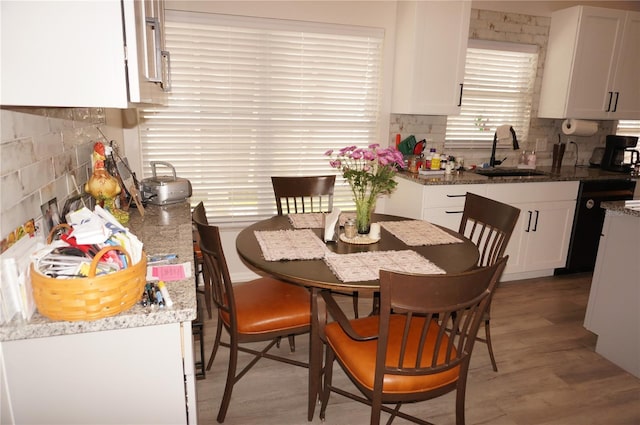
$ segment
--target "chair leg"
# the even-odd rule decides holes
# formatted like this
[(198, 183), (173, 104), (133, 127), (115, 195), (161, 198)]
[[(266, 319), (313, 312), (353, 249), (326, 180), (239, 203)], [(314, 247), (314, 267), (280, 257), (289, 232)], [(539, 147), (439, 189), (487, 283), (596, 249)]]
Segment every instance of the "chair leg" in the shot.
[(206, 369), (208, 371), (211, 369), (215, 356), (220, 345), (221, 336), (222, 332), (222, 322), (220, 318), (218, 318), (218, 320), (215, 339), (211, 354)]
[[(459, 381), (456, 391), (456, 425), (465, 425), (465, 408), (466, 386), (466, 377), (463, 383)], [(468, 365), (466, 365), (467, 371), (463, 372), (466, 374), (468, 370)], [(463, 368), (466, 366), (462, 366)]]
[[(211, 286), (211, 282), (208, 281), (208, 279), (203, 279), (204, 283), (204, 290), (205, 304), (209, 320), (210, 319), (212, 318), (212, 303)], [(204, 273), (203, 276), (204, 278)]]
[(234, 384), (237, 380), (236, 376), (236, 372), (238, 352), (238, 346), (236, 341), (232, 338), (230, 342), (229, 362), (227, 376), (224, 393), (218, 415), (216, 420), (220, 423), (224, 422), (229, 405)]
[(492, 365), (494, 371), (497, 372), (498, 370), (492, 347), (490, 331), (490, 320), (486, 318), (485, 323), (485, 335), (486, 343), (491, 361)]
[(331, 390), (330, 389), (332, 381), (333, 364), (335, 356), (331, 348), (328, 346), (326, 347), (325, 364), (323, 374), (324, 378), (322, 391), (320, 397), (321, 406), (319, 414), (320, 419), (324, 422), (325, 418), (326, 409), (328, 404), (329, 399)]
[[(289, 343), (291, 352), (295, 352), (295, 335), (289, 335), (288, 338)], [(277, 337), (276, 340), (276, 346), (279, 350), (281, 342), (281, 337)]]
[(353, 304), (354, 316), (356, 319), (359, 318), (358, 305), (359, 293), (354, 291), (352, 294)]
[(295, 352), (295, 335), (289, 335), (288, 338), (289, 343), (290, 347), (290, 350), (292, 353)]

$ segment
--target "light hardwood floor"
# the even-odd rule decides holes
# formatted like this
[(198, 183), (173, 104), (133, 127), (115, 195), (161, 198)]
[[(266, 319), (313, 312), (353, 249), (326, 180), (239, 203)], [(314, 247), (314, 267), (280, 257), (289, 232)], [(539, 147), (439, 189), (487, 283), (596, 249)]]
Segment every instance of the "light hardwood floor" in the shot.
[[(584, 329), (583, 324), (591, 279), (591, 274), (575, 274), (504, 283), (497, 289), (492, 306), (492, 334), (499, 371), (493, 373), (485, 345), (478, 343), (474, 349), (468, 381), (466, 401), (467, 424), (523, 425), (588, 425), (640, 424), (640, 380), (611, 363), (594, 352), (596, 336)], [(322, 424), (317, 412), (312, 422), (306, 421), (307, 370), (263, 359), (236, 384), (225, 423), (230, 425), (263, 424)], [(225, 383), (228, 350), (222, 347), (205, 379), (197, 381), (198, 421), (202, 424), (214, 424)], [(327, 411), (325, 425), (365, 424), (369, 422), (369, 407), (332, 393)], [(438, 424), (455, 424), (454, 393), (438, 399), (406, 406), (402, 409)], [(205, 354), (208, 360), (215, 329), (215, 318), (205, 320)], [(308, 338), (297, 337), (296, 357), (306, 359)], [(337, 365), (333, 381), (351, 385)], [(343, 305), (346, 312), (351, 312), (351, 298), (343, 297)], [(361, 299), (361, 311), (369, 310), (371, 299)], [(408, 423), (397, 417), (393, 424)], [(285, 342), (279, 350), (289, 352)], [(239, 361), (247, 358), (242, 354)]]

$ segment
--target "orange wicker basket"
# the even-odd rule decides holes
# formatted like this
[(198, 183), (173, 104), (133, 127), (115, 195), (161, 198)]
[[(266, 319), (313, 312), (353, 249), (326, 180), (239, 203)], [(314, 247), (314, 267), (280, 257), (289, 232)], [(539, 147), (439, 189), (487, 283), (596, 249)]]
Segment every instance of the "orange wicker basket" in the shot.
[(141, 298), (146, 281), (146, 256), (143, 251), (141, 260), (136, 264), (120, 271), (104, 275), (95, 276), (99, 259), (109, 251), (117, 250), (122, 252), (126, 255), (127, 263), (131, 264), (130, 254), (120, 246), (109, 246), (102, 249), (96, 254), (91, 263), (88, 277), (83, 278), (61, 279), (51, 278), (42, 274), (35, 270), (32, 263), (30, 271), (34, 297), (36, 305), (40, 314), (53, 320), (65, 320), (69, 321), (92, 320), (113, 316), (134, 306)]

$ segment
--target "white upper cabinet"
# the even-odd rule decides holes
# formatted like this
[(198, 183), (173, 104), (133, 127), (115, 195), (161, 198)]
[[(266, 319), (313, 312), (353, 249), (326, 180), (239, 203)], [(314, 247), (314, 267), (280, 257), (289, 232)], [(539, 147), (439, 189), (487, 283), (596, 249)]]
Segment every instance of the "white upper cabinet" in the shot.
[(471, 1), (399, 1), (397, 9), (394, 78), (391, 113), (437, 115), (459, 115), (462, 94), (470, 20)]
[(1, 1), (1, 57), (0, 104), (20, 106), (83, 107), (102, 107), (125, 108), (137, 102), (162, 103), (166, 95), (168, 73), (165, 69), (168, 65), (164, 51), (162, 3), (155, 1), (103, 0), (76, 2), (49, 2)]
[(640, 24), (640, 13), (628, 11), (582, 6), (578, 6), (556, 12), (552, 16), (546, 60), (544, 68), (538, 116), (544, 118), (623, 119), (640, 119)]

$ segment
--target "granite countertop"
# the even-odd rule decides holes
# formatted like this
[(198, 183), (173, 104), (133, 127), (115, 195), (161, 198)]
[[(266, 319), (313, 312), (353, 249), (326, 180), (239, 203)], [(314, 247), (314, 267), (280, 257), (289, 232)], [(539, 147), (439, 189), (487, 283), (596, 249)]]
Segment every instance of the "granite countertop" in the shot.
[(601, 208), (607, 210), (607, 212), (612, 211), (614, 212), (632, 216), (640, 217), (640, 209), (637, 208), (640, 207), (640, 200), (636, 200), (633, 204), (634, 204), (634, 209), (630, 208), (628, 204), (625, 203), (625, 201), (610, 201), (601, 203)]
[(554, 170), (549, 166), (536, 167), (536, 171), (543, 172), (543, 175), (510, 177), (487, 177), (476, 173), (472, 171), (454, 172), (449, 175), (444, 174), (430, 175), (422, 175), (414, 174), (404, 171), (399, 172), (398, 176), (405, 179), (413, 181), (419, 184), (428, 185), (476, 184), (524, 183), (541, 182), (566, 181), (609, 180), (630, 179), (630, 174), (606, 171), (599, 168), (585, 167), (580, 166), (576, 167), (570, 166), (562, 167), (558, 170)]
[[(112, 317), (90, 321), (53, 321), (36, 312), (28, 323), (14, 322), (0, 326), (0, 341), (5, 341), (102, 331), (191, 321), (195, 319), (197, 310), (194, 278), (192, 276), (187, 279), (165, 283), (174, 304), (171, 308), (160, 308), (156, 306), (142, 307), (139, 303), (130, 309)], [(174, 253), (178, 255), (178, 263), (190, 262), (193, 270), (193, 242), (190, 204), (187, 202), (164, 206), (147, 205), (143, 218), (134, 207), (131, 211), (131, 218), (127, 226), (144, 244), (144, 250), (148, 255)]]

